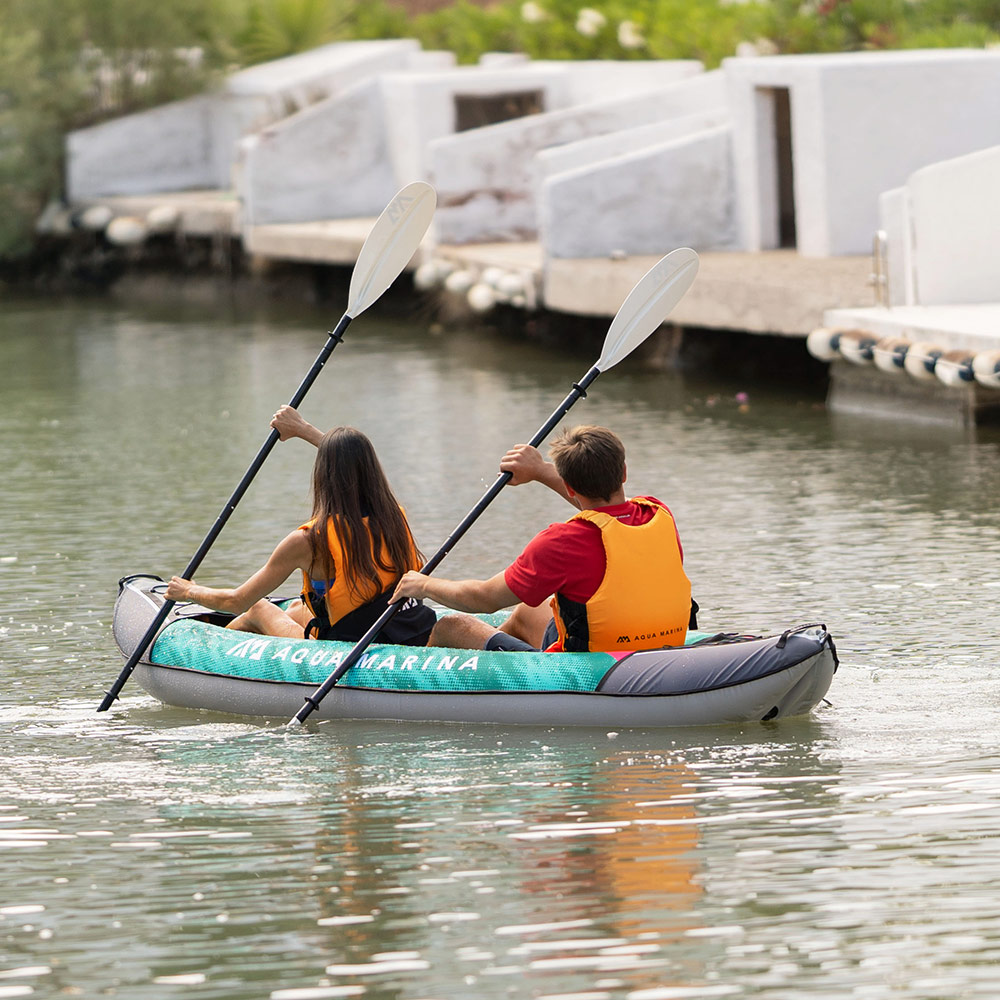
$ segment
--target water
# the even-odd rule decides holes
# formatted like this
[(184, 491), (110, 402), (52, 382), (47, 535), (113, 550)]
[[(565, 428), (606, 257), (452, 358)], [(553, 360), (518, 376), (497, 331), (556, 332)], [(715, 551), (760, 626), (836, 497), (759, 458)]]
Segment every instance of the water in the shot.
[[(255, 998), (509, 998), (672, 1000), (688, 998), (952, 1000), (996, 996), (1000, 987), (1000, 684), (995, 612), (1000, 592), (1000, 440), (994, 436), (835, 421), (809, 387), (771, 391), (718, 375), (681, 378), (625, 364), (601, 377), (570, 418), (613, 425), (629, 448), (629, 488), (666, 499), (678, 519), (705, 627), (769, 630), (820, 620), (831, 627), (843, 661), (825, 706), (809, 718), (741, 727), (621, 732), (325, 723), (291, 734), (279, 726), (163, 708), (130, 682), (112, 713), (94, 711), (122, 664), (109, 634), (117, 578), (131, 572), (177, 573), (188, 561), (266, 435), (270, 413), (289, 398), (339, 316), (285, 306), (254, 316), (219, 310), (4, 301), (0, 306), (0, 638), (3, 759), (0, 781), (0, 997)], [(353, 324), (302, 409), (318, 426), (354, 422), (372, 436), (426, 553), (433, 551), (494, 479), (498, 455), (534, 432), (598, 355), (598, 344), (550, 350), (489, 333), (428, 333), (424, 325), (365, 315)], [(309, 446), (279, 445), (203, 564), (198, 580), (219, 586), (241, 581), (308, 511)], [(537, 526), (568, 513), (555, 495), (530, 487), (505, 491), (439, 569), (446, 576), (488, 575), (500, 570)]]

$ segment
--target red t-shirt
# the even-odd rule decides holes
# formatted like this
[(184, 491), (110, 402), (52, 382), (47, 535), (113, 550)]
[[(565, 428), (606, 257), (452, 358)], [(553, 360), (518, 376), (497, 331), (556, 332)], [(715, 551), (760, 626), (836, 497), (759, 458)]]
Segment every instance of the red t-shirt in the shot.
[[(505, 583), (519, 600), (534, 608), (557, 592), (574, 602), (586, 603), (599, 588), (606, 570), (606, 557), (600, 529), (590, 521), (573, 520), (549, 525), (532, 539), (521, 554), (504, 572)], [(629, 525), (642, 525), (653, 517), (654, 511), (630, 501), (621, 504), (598, 508), (600, 512), (608, 514)], [(635, 499), (646, 500), (668, 509), (654, 497), (644, 496)]]

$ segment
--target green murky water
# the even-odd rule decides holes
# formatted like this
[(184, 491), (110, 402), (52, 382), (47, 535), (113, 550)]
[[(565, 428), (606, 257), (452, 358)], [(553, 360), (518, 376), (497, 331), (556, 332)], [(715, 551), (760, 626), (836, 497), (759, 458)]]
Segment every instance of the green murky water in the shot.
[[(9, 301), (0, 302), (0, 727), (0, 996), (306, 1000), (329, 997), (677, 1000), (687, 998), (950, 1000), (997, 996), (1000, 955), (1000, 652), (995, 620), (1000, 588), (1000, 443), (997, 438), (834, 420), (808, 388), (774, 391), (706, 375), (684, 379), (626, 364), (601, 377), (571, 419), (612, 425), (628, 445), (630, 488), (662, 496), (676, 513), (705, 627), (766, 630), (825, 620), (843, 658), (826, 706), (809, 718), (737, 728), (621, 732), (326, 723), (301, 732), (164, 708), (130, 684), (111, 714), (94, 710), (122, 665), (109, 631), (118, 577), (143, 570), (168, 575), (184, 567), (266, 435), (269, 414), (292, 394), (339, 315), (275, 309), (272, 314)], [(499, 454), (534, 433), (598, 353), (549, 350), (486, 333), (429, 334), (423, 326), (365, 316), (353, 324), (302, 409), (316, 424), (355, 423), (372, 436), (426, 552), (434, 550), (493, 480)], [(243, 579), (306, 512), (310, 448), (293, 441), (277, 448), (201, 568), (200, 581), (221, 586)], [(482, 577), (500, 570), (538, 526), (567, 514), (554, 495), (531, 488), (504, 491), (438, 572)]]

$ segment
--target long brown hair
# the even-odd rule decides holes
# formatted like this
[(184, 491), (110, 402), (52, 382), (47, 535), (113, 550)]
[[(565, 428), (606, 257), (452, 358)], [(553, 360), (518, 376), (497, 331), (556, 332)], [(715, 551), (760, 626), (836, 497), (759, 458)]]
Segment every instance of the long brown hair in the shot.
[[(394, 495), (370, 440), (363, 433), (352, 427), (337, 427), (327, 432), (320, 441), (312, 478), (313, 522), (308, 534), (313, 556), (313, 570), (321, 569), (324, 579), (333, 581), (335, 569), (327, 540), (327, 525), (332, 521), (341, 543), (348, 586), (351, 594), (373, 589), (376, 595), (383, 589), (378, 570), (391, 571), (397, 576), (422, 564), (422, 555), (416, 549), (404, 515)], [(414, 567), (414, 553), (418, 561)]]

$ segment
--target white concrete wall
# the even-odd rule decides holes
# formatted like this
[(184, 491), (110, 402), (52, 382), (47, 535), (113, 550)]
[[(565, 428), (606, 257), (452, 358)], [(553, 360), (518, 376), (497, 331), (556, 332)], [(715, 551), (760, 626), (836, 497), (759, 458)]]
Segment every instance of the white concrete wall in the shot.
[(71, 202), (105, 196), (219, 187), (213, 147), (214, 101), (207, 96), (174, 103), (70, 133), (66, 139), (67, 159), (66, 178), (67, 196)]
[(908, 182), (913, 224), (913, 270), (916, 302), (922, 305), (951, 304), (1000, 303), (1000, 149), (999, 145), (979, 152), (933, 165), (917, 171)]
[(258, 140), (244, 145), (244, 162), (239, 183), (246, 223), (251, 225), (377, 214), (399, 186), (426, 175), (426, 148), (435, 137), (453, 134), (456, 127), (456, 95), (491, 95), (508, 91), (539, 90), (546, 105), (562, 105), (566, 99), (567, 66), (538, 69), (522, 60), (504, 60), (496, 70), (467, 66), (443, 71), (384, 73), (364, 84), (327, 99), (263, 131)]
[(565, 171), (576, 170), (626, 154), (636, 152), (725, 124), (730, 124), (730, 115), (725, 107), (616, 131), (542, 150), (534, 157), (534, 168), (538, 189), (547, 178)]
[(244, 141), (237, 190), (243, 204), (244, 224), (256, 225), (378, 215), (399, 187), (390, 160), (387, 142), (383, 92), (377, 80), (368, 80), (271, 126)]
[[(237, 72), (228, 77), (225, 86), (226, 92), (239, 96), (265, 96), (283, 103), (283, 114), (304, 107), (355, 84), (362, 79), (408, 66), (421, 54), (420, 43), (412, 38), (382, 41), (336, 42), (288, 57), (257, 65)], [(432, 54), (438, 59), (441, 54)]]
[(673, 60), (587, 60), (568, 63), (564, 61), (537, 61), (531, 64), (537, 67), (552, 67), (570, 70), (569, 100), (572, 105), (580, 105), (607, 100), (612, 95), (618, 99), (662, 88), (703, 73), (703, 65), (698, 60)]
[(879, 198), (879, 212), (880, 228), (886, 235), (886, 259), (888, 286), (888, 306), (910, 305), (914, 302), (912, 275), (912, 237), (909, 193), (904, 186), (884, 193)]
[(615, 252), (661, 255), (681, 245), (701, 250), (734, 248), (737, 242), (733, 196), (731, 128), (723, 125), (619, 155), (550, 177), (543, 185), (540, 214), (544, 257), (579, 258), (608, 256)]
[[(454, 134), (456, 129), (456, 96), (488, 96), (503, 92), (540, 91), (545, 109), (566, 107), (569, 102), (569, 81), (572, 64), (536, 68), (535, 63), (502, 62), (501, 68), (458, 67), (449, 72), (421, 74), (388, 74), (380, 78), (386, 101), (390, 151), (396, 175), (407, 180), (430, 179), (432, 152), (434, 141)], [(466, 135), (485, 130), (470, 130)]]
[[(376, 80), (321, 101), (263, 130), (257, 139), (243, 142), (238, 184), (247, 225), (376, 214), (400, 184), (428, 175), (426, 151), (435, 140), (456, 133), (456, 96), (487, 95), (513, 91), (540, 91), (545, 108), (565, 108), (570, 102), (574, 80), (584, 94), (593, 89), (597, 64), (532, 63), (520, 58), (486, 60), (484, 66), (381, 73)], [(614, 63), (609, 70), (625, 90), (646, 85), (651, 80), (674, 80), (697, 71), (699, 63), (631, 68)], [(489, 130), (480, 129), (463, 133), (467, 138)], [(504, 165), (494, 161), (490, 169), (504, 170)], [(498, 151), (487, 141), (491, 158)]]
[(748, 251), (775, 247), (774, 136), (766, 88), (790, 88), (798, 250), (808, 256), (868, 253), (878, 221), (878, 194), (901, 184), (912, 171), (930, 163), (1000, 142), (1000, 53), (974, 50), (933, 50), (905, 52), (856, 53), (726, 60), (723, 67), (730, 82), (742, 241)]
[(239, 139), (362, 79), (413, 65), (439, 64), (453, 60), (450, 54), (422, 53), (416, 40), (338, 43), (234, 73), (216, 93), (177, 102), (71, 133), (67, 138), (67, 194), (74, 201), (123, 194), (145, 194), (192, 189), (229, 187)]
[(428, 180), (438, 189), (439, 201), (435, 228), (441, 243), (458, 243), (512, 239), (534, 239), (538, 232), (538, 211), (536, 201), (537, 173), (535, 156), (544, 150), (637, 126), (647, 125), (709, 108), (717, 108), (724, 99), (726, 83), (720, 74), (703, 74), (653, 91), (551, 111), (449, 136), (430, 143)]

